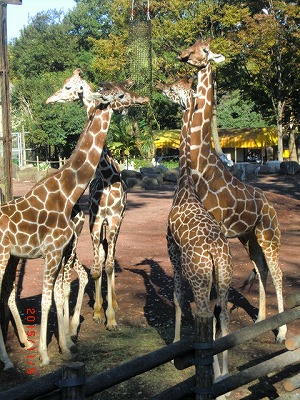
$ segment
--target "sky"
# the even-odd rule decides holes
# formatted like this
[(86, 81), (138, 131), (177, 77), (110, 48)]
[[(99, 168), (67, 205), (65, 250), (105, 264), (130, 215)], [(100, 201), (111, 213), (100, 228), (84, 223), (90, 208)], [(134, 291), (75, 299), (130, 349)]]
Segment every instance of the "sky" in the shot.
[(66, 12), (70, 9), (74, 8), (76, 4), (74, 0), (22, 0), (22, 5), (7, 4), (7, 38), (8, 42), (15, 37), (19, 37), (20, 31), (23, 28), (28, 24), (28, 20), (35, 16), (38, 12), (45, 11), (52, 9), (62, 10)]

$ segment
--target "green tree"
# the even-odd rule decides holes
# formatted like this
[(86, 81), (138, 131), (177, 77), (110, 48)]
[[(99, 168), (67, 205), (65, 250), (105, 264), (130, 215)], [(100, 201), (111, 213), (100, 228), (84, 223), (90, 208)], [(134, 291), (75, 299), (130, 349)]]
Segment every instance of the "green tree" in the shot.
[(78, 104), (66, 104), (64, 107), (56, 105), (46, 105), (45, 102), (48, 97), (56, 91), (58, 86), (64, 81), (65, 76), (62, 74), (47, 73), (34, 78), (24, 78), (17, 83), (12, 94), (12, 105), (14, 110), (19, 110), (16, 114), (18, 118), (13, 119), (14, 123), (14, 129), (20, 131), (24, 126), (24, 130), (28, 132), (26, 136), (26, 145), (45, 155), (50, 159), (59, 155), (64, 156), (70, 155), (70, 151), (73, 149), (86, 121), (86, 114), (84, 108)]
[(243, 50), (241, 54), (240, 60), (248, 76), (248, 85), (255, 91), (263, 91), (273, 109), (278, 133), (278, 159), (283, 160), (283, 144), (284, 124), (289, 123), (288, 119), (292, 112), (287, 106), (293, 107), (293, 98), (296, 91), (299, 91), (299, 52), (300, 44), (299, 40), (300, 6), (293, 2), (275, 1), (270, 0), (267, 7), (261, 10), (246, 21), (245, 29), (239, 31), (238, 38), (243, 46)]
[(220, 98), (220, 102), (217, 108), (218, 122), (218, 126), (222, 128), (256, 128), (265, 127), (267, 124), (263, 118), (260, 112), (256, 111), (256, 107), (254, 102), (248, 99), (243, 99), (242, 94), (239, 90), (237, 90), (228, 93)]
[[(243, 101), (238, 110), (240, 123), (246, 120), (247, 106), (252, 106), (252, 113), (258, 110), (262, 120), (267, 124), (277, 124), (280, 135), (288, 130), (295, 132), (299, 123), (299, 69), (297, 64), (299, 57), (299, 6), (293, 1), (256, 1), (250, 2), (230, 1), (167, 0), (163, 2), (156, 0), (151, 0), (152, 48), (154, 86), (157, 80), (168, 82), (175, 81), (181, 75), (194, 73), (192, 67), (178, 61), (177, 57), (181, 50), (194, 42), (197, 37), (213, 37), (212, 50), (224, 54), (227, 60), (215, 70), (218, 83), (217, 99), (222, 94), (224, 104), (229, 102), (229, 95), (235, 97), (236, 89), (241, 92)], [(76, 0), (76, 7), (63, 18), (62, 14), (55, 12), (37, 15), (23, 31), (21, 37), (13, 43), (10, 49), (11, 59), (11, 75), (20, 99), (24, 100), (22, 104), (22, 113), (27, 112), (28, 118), (39, 122), (35, 132), (41, 139), (45, 133), (43, 119), (47, 117), (36, 104), (40, 88), (38, 83), (46, 74), (71, 71), (76, 67), (83, 68), (87, 79), (94, 85), (103, 80), (119, 81), (129, 77), (130, 55), (128, 51), (131, 1), (126, 0)], [(148, 122), (150, 136), (152, 127), (172, 128), (181, 126), (181, 115), (177, 107), (171, 106), (160, 94), (154, 93), (152, 101), (153, 121)], [(136, 147), (142, 151), (141, 138), (148, 138), (145, 127), (138, 136), (130, 136), (137, 141)], [(134, 4), (146, 15), (146, 1), (141, 1)], [(22, 93), (21, 88), (28, 84), (32, 88)], [(34, 84), (29, 82), (34, 77), (38, 80)], [(130, 128), (126, 134), (131, 135)]]
[(10, 61), (11, 75), (13, 80), (23, 78), (29, 78), (36, 77), (44, 73), (63, 71), (69, 68), (73, 68), (76, 60), (76, 42), (75, 37), (69, 34), (67, 26), (62, 23), (62, 13), (54, 10), (43, 13), (39, 13), (32, 19), (30, 24), (21, 30), (21, 34), (19, 38), (15, 39), (10, 49)]

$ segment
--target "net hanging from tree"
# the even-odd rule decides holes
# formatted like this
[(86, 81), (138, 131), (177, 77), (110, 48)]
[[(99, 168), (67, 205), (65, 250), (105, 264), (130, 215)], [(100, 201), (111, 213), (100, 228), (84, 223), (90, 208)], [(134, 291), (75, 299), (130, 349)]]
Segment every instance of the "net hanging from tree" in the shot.
[(134, 83), (132, 89), (151, 98), (152, 96), (152, 32), (149, 0), (147, 2), (147, 6), (145, 2), (141, 1), (140, 4), (135, 4), (135, 0), (132, 0), (131, 14), (130, 19), (129, 40), (128, 44), (130, 65), (129, 64), (130, 72), (130, 76)]

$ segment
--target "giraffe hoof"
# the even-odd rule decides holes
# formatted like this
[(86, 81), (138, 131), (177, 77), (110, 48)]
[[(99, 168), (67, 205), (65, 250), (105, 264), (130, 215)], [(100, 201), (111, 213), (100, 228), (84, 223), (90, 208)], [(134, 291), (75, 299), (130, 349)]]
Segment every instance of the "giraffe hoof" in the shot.
[(278, 329), (278, 333), (276, 337), (276, 343), (284, 343), (286, 339), (287, 328), (285, 324), (284, 326), (282, 326)]
[(103, 324), (105, 321), (106, 320), (100, 317), (93, 316), (93, 321), (98, 324)]
[(46, 366), (50, 364), (50, 360), (51, 359), (47, 358), (43, 360), (42, 361), (40, 365), (41, 367)]
[(63, 353), (62, 354), (62, 359), (65, 361), (69, 361), (73, 359), (73, 355), (72, 355), (71, 351), (67, 351)]
[(10, 360), (9, 362), (6, 362), (4, 367), (3, 370), (7, 372), (13, 372), (15, 369), (13, 364)]
[(118, 331), (119, 329), (119, 328), (117, 324), (107, 324), (106, 327), (107, 330), (110, 331)]
[(286, 338), (284, 337), (280, 337), (278, 334), (276, 338), (276, 343), (281, 344), (279, 343), (284, 343)]
[(78, 349), (77, 345), (73, 343), (73, 345), (68, 348), (70, 349), (71, 353), (78, 353)]

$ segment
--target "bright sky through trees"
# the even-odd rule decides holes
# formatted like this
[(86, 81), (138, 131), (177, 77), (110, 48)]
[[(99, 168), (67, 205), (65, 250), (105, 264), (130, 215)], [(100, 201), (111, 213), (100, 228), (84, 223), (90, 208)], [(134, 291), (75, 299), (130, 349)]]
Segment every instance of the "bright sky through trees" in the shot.
[(28, 20), (35, 16), (39, 12), (46, 11), (52, 9), (62, 10), (66, 12), (70, 9), (74, 8), (76, 4), (74, 0), (22, 0), (22, 5), (7, 5), (7, 29), (8, 41), (15, 37), (18, 37), (21, 29), (28, 24)]

